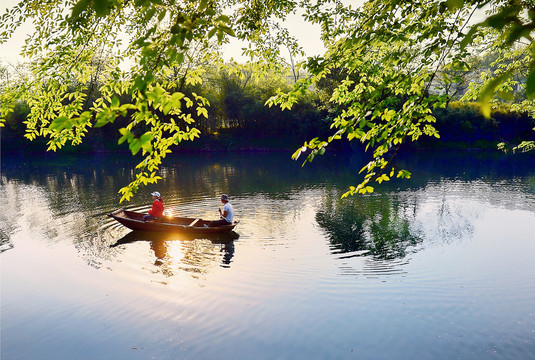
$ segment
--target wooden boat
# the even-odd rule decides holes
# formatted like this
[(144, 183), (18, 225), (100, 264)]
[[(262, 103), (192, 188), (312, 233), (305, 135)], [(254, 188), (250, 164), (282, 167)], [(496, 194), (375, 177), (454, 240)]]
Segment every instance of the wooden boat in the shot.
[(233, 224), (209, 227), (211, 221), (198, 218), (177, 217), (165, 216), (155, 220), (143, 222), (143, 217), (147, 214), (119, 209), (108, 215), (123, 225), (133, 230), (152, 232), (170, 232), (193, 233), (199, 234), (202, 233), (208, 234), (225, 233), (232, 231), (239, 222), (240, 221), (235, 221)]

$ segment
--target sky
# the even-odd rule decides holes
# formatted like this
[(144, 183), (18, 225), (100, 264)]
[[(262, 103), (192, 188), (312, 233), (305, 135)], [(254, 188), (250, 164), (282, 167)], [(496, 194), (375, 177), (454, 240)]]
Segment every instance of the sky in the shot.
[[(307, 56), (319, 55), (324, 53), (325, 49), (320, 38), (321, 34), (321, 30), (319, 24), (311, 24), (307, 22), (299, 15), (292, 15), (288, 16), (284, 24), (289, 30), (292, 35), (298, 39), (300, 45), (303, 49)], [(241, 54), (241, 47), (244, 47), (244, 44), (234, 39), (229, 45), (225, 46), (223, 50), (226, 61), (231, 57), (240, 62), (245, 62), (246, 60)], [(283, 56), (287, 53), (286, 49), (281, 50)]]
[[(300, 44), (308, 56), (318, 55), (324, 52), (324, 48), (320, 38), (320, 29), (319, 25), (315, 25), (305, 22), (300, 15), (291, 15), (286, 20), (285, 24), (293, 35), (298, 39)], [(0, 45), (0, 64), (7, 65), (14, 65), (25, 60), (20, 56), (21, 49), (27, 36), (35, 29), (31, 23), (26, 23), (21, 26), (6, 43)], [(243, 43), (234, 40), (223, 48), (225, 60), (232, 58), (239, 62), (245, 62), (246, 60), (241, 54), (241, 48), (244, 47)], [(18, 0), (1, 0), (0, 11), (0, 15), (5, 13), (6, 8), (11, 8), (20, 1)], [(285, 51), (283, 49), (283, 56)]]
[[(301, 15), (289, 15), (284, 24), (289, 30), (292, 35), (296, 37), (307, 56), (311, 56), (323, 54), (325, 50), (320, 39), (320, 29), (319, 25), (306, 22)], [(6, 64), (16, 65), (17, 62), (25, 60), (19, 54), (25, 39), (33, 30), (33, 25), (28, 23), (21, 26), (6, 43), (0, 45), (0, 64)], [(239, 62), (245, 62), (246, 60), (241, 54), (241, 47), (245, 46), (237, 40), (233, 40), (230, 44), (224, 47), (224, 56), (227, 61), (231, 58)], [(4, 14), (6, 10), (13, 7), (21, 0), (0, 0), (0, 16)], [(353, 7), (357, 7), (364, 3), (365, 0), (341, 0), (344, 5), (350, 5)], [(474, 16), (471, 23), (482, 21), (486, 7)], [(287, 51), (283, 48), (281, 52), (284, 56)]]
[[(25, 24), (24, 26), (20, 27), (6, 43), (0, 45), (0, 59), (2, 63), (6, 63), (14, 65), (20, 60), (22, 60), (19, 54), (21, 48), (28, 33), (32, 30), (33, 26)], [(7, 11), (5, 10), (12, 8), (19, 1), (13, 0), (1, 0), (1, 4), (0, 9), (2, 15)]]

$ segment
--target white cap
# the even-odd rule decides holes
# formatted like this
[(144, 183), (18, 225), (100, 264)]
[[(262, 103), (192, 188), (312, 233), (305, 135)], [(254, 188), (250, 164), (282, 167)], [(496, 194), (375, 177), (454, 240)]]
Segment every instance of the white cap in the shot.
[(156, 191), (154, 192), (152, 192), (151, 195), (154, 196), (159, 197), (157, 198), (161, 197), (160, 193)]

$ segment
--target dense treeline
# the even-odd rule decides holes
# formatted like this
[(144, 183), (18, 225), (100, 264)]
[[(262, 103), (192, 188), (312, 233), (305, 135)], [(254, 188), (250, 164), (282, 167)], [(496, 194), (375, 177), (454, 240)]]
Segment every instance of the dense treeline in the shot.
[(515, 144), (523, 140), (535, 140), (533, 129), (535, 125), (535, 120), (526, 113), (518, 113), (511, 110), (509, 105), (504, 104), (492, 111), (490, 119), (485, 118), (481, 113), (478, 104), (461, 102), (450, 102), (449, 107), (434, 110), (434, 115), (437, 120), (435, 126), (441, 137), (438, 141), (425, 137), (420, 139), (417, 144), (409, 145), (409, 147), (455, 149), (497, 149), (497, 144), (503, 142), (507, 144)]
[[(281, 90), (288, 90), (291, 85), (284, 77), (274, 74), (268, 77), (257, 78), (252, 70), (236, 69), (231, 71), (208, 67), (203, 74), (202, 84), (186, 85), (178, 89), (188, 97), (194, 98), (194, 93), (203, 96), (210, 102), (207, 118), (195, 113), (193, 109), (183, 108), (183, 112), (188, 113), (196, 121), (192, 125), (201, 131), (200, 138), (192, 142), (182, 142), (175, 150), (179, 151), (266, 150), (292, 149), (301, 145), (303, 141), (314, 136), (328, 136), (330, 132), (327, 112), (316, 95), (302, 96), (292, 110), (282, 110), (278, 106), (269, 107), (265, 105), (267, 100)], [(24, 137), (26, 129), (24, 122), (30, 110), (27, 104), (19, 102), (2, 130), (2, 151), (7, 152), (19, 151), (42, 152), (46, 150), (47, 139), (38, 137), (31, 142)], [(128, 124), (127, 116), (119, 116), (114, 122), (103, 127), (94, 128), (86, 134), (83, 143), (75, 147), (67, 144), (62, 151), (67, 152), (86, 152), (129, 151), (127, 143), (118, 144), (119, 130)], [(87, 87), (94, 90), (88, 96), (88, 102), (100, 96), (97, 89), (99, 84)], [(124, 94), (119, 97), (122, 104), (131, 101)], [(147, 129), (139, 128), (135, 130), (141, 134)]]
[[(291, 109), (282, 110), (278, 107), (265, 106), (266, 101), (280, 90), (287, 90), (292, 85), (286, 78), (273, 74), (269, 77), (257, 78), (252, 70), (227, 71), (209, 67), (204, 74), (202, 84), (185, 86), (180, 90), (187, 95), (199, 94), (207, 98), (210, 103), (208, 118), (191, 113), (195, 121), (194, 125), (202, 132), (200, 138), (192, 142), (183, 142), (176, 150), (181, 151), (274, 150), (294, 150), (313, 137), (325, 138), (331, 135), (330, 124), (339, 111), (328, 102), (333, 88), (344, 77), (335, 73), (318, 84), (318, 88), (310, 94), (303, 95)], [(475, 103), (452, 101), (446, 108), (436, 109), (433, 115), (437, 118), (436, 127), (441, 136), (440, 140), (423, 137), (415, 143), (407, 143), (406, 149), (436, 148), (453, 149), (495, 149), (499, 142), (516, 143), (522, 140), (534, 140), (535, 120), (526, 114), (513, 112), (506, 103), (494, 111), (490, 120), (484, 117)], [(47, 139), (38, 138), (31, 142), (25, 138), (25, 120), (30, 108), (27, 104), (19, 102), (1, 132), (2, 152), (45, 152)], [(128, 151), (127, 143), (117, 144), (118, 131), (128, 123), (127, 117), (118, 117), (113, 124), (90, 130), (81, 146), (65, 146), (64, 152), (105, 152)], [(96, 85), (90, 87), (89, 101), (99, 96)], [(348, 141), (336, 143), (338, 150), (350, 149)], [(127, 102), (123, 95), (121, 102)]]

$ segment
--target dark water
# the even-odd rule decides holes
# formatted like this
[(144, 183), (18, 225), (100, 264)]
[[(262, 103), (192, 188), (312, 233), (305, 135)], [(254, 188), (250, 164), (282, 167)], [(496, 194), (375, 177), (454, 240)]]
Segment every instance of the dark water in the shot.
[(46, 157), (26, 159), (3, 155), (0, 193), (4, 210), (0, 213), (1, 285), (1, 359), (18, 359), (535, 359), (535, 157), (527, 156), (512, 157), (482, 153), (426, 153), (398, 159), (399, 164), (413, 171), (411, 180), (388, 183), (372, 195), (339, 200), (363, 164), (358, 157), (330, 156), (302, 168), (285, 154), (182, 155), (167, 159), (160, 184), (142, 189), (126, 207), (143, 211), (150, 209), (150, 191), (161, 191), (169, 213), (215, 219), (221, 193), (228, 193), (241, 223), (229, 237), (134, 234), (105, 215), (120, 206), (118, 190), (132, 178), (129, 157)]

